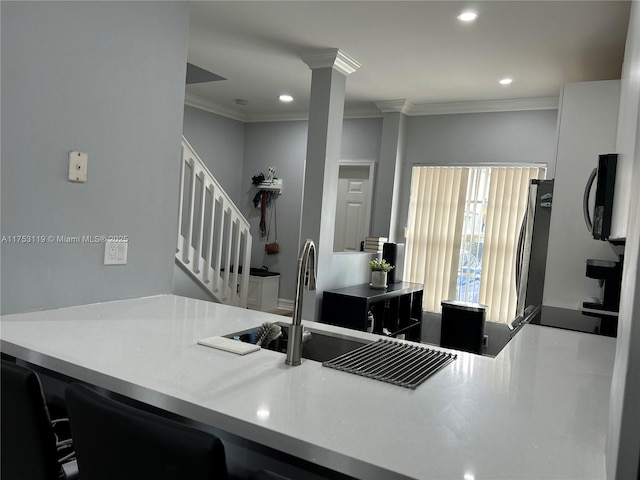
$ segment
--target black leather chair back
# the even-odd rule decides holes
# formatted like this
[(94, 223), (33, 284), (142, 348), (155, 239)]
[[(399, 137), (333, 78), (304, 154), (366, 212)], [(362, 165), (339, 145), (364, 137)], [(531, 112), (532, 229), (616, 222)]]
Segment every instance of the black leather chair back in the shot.
[(1, 448), (0, 471), (2, 480), (57, 480), (60, 469), (58, 462), (55, 436), (39, 378), (34, 371), (3, 359), (1, 366)]
[(85, 480), (168, 479), (215, 480), (228, 478), (224, 447), (220, 439), (213, 435), (188, 426), (130, 406), (106, 397), (83, 385), (73, 384), (67, 387), (65, 396), (81, 479)]

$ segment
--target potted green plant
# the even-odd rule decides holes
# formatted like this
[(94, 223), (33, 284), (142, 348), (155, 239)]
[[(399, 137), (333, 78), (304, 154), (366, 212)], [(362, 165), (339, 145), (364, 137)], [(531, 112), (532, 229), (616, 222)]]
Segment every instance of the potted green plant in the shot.
[(371, 270), (371, 287), (374, 288), (384, 289), (387, 288), (387, 273), (395, 267), (383, 259), (375, 258), (369, 262), (369, 266)]

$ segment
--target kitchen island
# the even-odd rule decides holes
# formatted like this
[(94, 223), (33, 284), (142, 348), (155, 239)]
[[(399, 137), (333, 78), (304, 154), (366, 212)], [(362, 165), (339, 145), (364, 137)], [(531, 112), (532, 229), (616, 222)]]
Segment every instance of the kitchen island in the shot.
[[(282, 321), (284, 317), (171, 295), (165, 295), (0, 317), (1, 352), (8, 355), (218, 429), (344, 475), (364, 479), (600, 479), (605, 477), (604, 450), (610, 385), (615, 353), (615, 339), (527, 324), (495, 359), (458, 351), (457, 359), (413, 390), (323, 367), (320, 363), (303, 359), (301, 367), (287, 367), (281, 353), (265, 350), (242, 356), (195, 344), (198, 339), (215, 335), (225, 335), (268, 322)], [(374, 341), (378, 336), (314, 322), (313, 328)]]

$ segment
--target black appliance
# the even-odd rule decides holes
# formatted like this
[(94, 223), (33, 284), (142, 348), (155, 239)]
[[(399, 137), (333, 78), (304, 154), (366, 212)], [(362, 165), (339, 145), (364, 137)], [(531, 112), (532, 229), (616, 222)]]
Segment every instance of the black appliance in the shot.
[(404, 261), (405, 245), (396, 243), (383, 243), (382, 258), (395, 267), (387, 273), (387, 280), (389, 284), (391, 284), (403, 281), (404, 271)]
[(618, 312), (619, 308), (622, 273), (622, 261), (618, 262), (592, 259), (588, 259), (586, 263), (586, 276), (597, 280), (602, 290), (602, 294), (599, 301), (591, 302), (583, 302), (583, 308), (597, 310), (605, 312)]
[(542, 305), (549, 233), (552, 204), (554, 181), (534, 179), (530, 184), (527, 205), (520, 231), (516, 257), (516, 269), (515, 276), (517, 299), (516, 318), (507, 325), (512, 331), (525, 319), (525, 310), (530, 307), (538, 307)]
[[(594, 169), (589, 178), (586, 185), (583, 198), (583, 211), (586, 224), (594, 239), (604, 241), (609, 239), (611, 228), (617, 160), (618, 154), (601, 154), (598, 160), (598, 167)], [(589, 197), (595, 180), (596, 186), (596, 191), (593, 212), (593, 221), (589, 207)]]

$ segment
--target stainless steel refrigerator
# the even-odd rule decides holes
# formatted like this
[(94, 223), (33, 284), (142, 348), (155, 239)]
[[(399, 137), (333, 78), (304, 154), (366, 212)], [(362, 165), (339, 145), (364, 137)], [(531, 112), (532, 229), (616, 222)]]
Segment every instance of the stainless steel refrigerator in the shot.
[(509, 327), (514, 329), (524, 320), (537, 313), (542, 305), (547, 254), (553, 191), (553, 180), (532, 180), (530, 185), (526, 212), (521, 226), (518, 245), (516, 263), (516, 270), (517, 304), (516, 317)]

